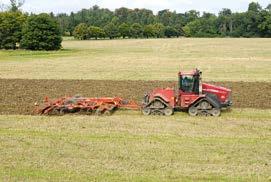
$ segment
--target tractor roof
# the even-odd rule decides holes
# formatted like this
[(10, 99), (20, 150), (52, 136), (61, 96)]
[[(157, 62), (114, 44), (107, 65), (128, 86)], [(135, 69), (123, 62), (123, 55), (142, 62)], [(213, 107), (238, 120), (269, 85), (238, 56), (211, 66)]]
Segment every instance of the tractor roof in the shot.
[(186, 71), (187, 72), (181, 71), (179, 73), (180, 77), (182, 75), (189, 75), (193, 76), (194, 75), (201, 74), (201, 71), (197, 70), (199, 69), (195, 69), (193, 70), (188, 72)]

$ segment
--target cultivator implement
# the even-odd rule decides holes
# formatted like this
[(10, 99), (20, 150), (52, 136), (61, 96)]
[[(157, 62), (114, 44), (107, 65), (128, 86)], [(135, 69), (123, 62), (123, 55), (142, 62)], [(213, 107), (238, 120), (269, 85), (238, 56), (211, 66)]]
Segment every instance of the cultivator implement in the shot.
[(35, 104), (36, 106), (35, 112), (36, 114), (45, 115), (63, 115), (69, 113), (79, 113), (91, 115), (93, 114), (98, 115), (110, 115), (115, 111), (119, 109), (123, 109), (136, 110), (140, 109), (140, 107), (136, 102), (132, 101), (125, 100), (121, 98), (115, 97), (117, 98), (87, 98), (79, 96), (75, 96), (71, 97), (65, 97), (54, 100), (49, 100), (47, 97), (42, 105)]

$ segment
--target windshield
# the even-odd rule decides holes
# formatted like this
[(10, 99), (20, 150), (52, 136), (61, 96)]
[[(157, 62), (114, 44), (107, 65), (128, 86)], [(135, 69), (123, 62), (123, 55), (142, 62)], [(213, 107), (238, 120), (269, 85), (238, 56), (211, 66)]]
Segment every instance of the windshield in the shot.
[(181, 89), (185, 92), (193, 92), (194, 84), (194, 77), (192, 76), (190, 76), (186, 75), (188, 76), (183, 76), (181, 80)]

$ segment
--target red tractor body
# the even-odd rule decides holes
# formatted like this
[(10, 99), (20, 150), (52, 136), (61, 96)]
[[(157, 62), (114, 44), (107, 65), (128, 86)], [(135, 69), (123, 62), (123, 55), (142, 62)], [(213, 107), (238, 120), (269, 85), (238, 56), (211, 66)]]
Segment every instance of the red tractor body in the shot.
[(232, 105), (231, 98), (231, 90), (226, 88), (205, 83), (201, 83), (201, 73), (197, 68), (191, 72), (179, 72), (179, 82), (177, 90), (171, 88), (161, 89), (156, 89), (151, 92), (144, 97), (143, 106), (143, 114), (148, 115), (154, 113), (169, 115), (173, 114), (175, 109), (179, 109), (183, 110), (187, 109), (190, 115), (194, 115), (193, 116), (201, 114), (208, 115), (219, 116), (222, 108), (229, 107)]

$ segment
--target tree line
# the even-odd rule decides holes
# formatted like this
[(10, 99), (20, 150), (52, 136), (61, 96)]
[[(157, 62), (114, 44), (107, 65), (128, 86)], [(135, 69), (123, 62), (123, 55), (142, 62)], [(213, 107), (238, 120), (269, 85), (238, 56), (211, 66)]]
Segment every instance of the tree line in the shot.
[(117, 38), (150, 38), (177, 37), (181, 36), (192, 37), (271, 37), (271, 3), (265, 8), (261, 7), (259, 3), (254, 2), (250, 3), (246, 12), (234, 13), (229, 9), (224, 9), (220, 11), (218, 15), (205, 12), (201, 14), (197, 11), (193, 10), (183, 13), (176, 13), (175, 11), (165, 10), (160, 11), (155, 15), (151, 10), (145, 9), (130, 9), (123, 7), (113, 11), (95, 6), (88, 9), (84, 9), (76, 13), (54, 15), (53, 13), (48, 14), (44, 13), (37, 15), (20, 12), (20, 8), (23, 4), (25, 0), (10, 0), (10, 5), (6, 9), (1, 6), (0, 17), (0, 49), (15, 49), (20, 48), (34, 50), (54, 50), (61, 49), (62, 35), (71, 35), (78, 39), (84, 40), (89, 39), (93, 39), (108, 38), (112, 39)]
[(76, 13), (64, 14), (66, 13), (59, 14), (55, 16), (52, 12), (50, 16), (54, 17), (59, 23), (61, 28), (62, 35), (73, 35), (77, 38), (81, 39), (102, 38), (117, 38), (121, 37), (136, 38), (142, 37), (147, 38), (152, 37), (156, 38), (165, 37), (176, 37), (180, 36), (195, 37), (271, 37), (271, 3), (265, 8), (261, 7), (259, 3), (253, 2), (250, 3), (246, 12), (238, 12), (234, 13), (229, 9), (222, 9), (218, 15), (206, 12), (200, 14), (200, 12), (193, 10), (183, 13), (176, 13), (175, 11), (165, 10), (159, 11), (156, 16), (151, 10), (145, 9), (129, 9), (124, 7), (111, 11), (108, 9), (101, 8), (96, 5), (88, 9), (83, 9)]
[(174, 37), (178, 37), (182, 35), (183, 35), (182, 30), (169, 26), (165, 27), (162, 23), (151, 24), (144, 26), (138, 23), (135, 23), (131, 25), (124, 23), (118, 26), (112, 23), (110, 23), (106, 25), (102, 28), (95, 26), (89, 26), (85, 23), (80, 23), (79, 25), (75, 27), (74, 31), (72, 33), (75, 38), (82, 40), (94, 39), (103, 38), (108, 38), (112, 39), (121, 37), (124, 38), (158, 38), (167, 37), (169, 38)]

